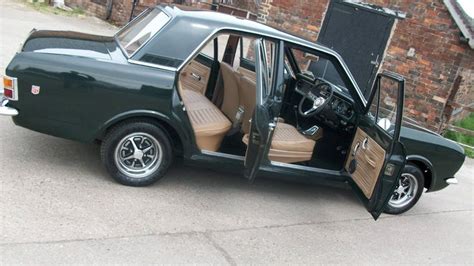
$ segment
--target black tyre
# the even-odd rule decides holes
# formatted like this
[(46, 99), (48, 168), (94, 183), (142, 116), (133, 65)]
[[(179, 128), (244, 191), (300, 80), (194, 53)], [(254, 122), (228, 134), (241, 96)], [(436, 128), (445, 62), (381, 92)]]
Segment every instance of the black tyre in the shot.
[(399, 182), (396, 187), (394, 193), (390, 199), (388, 204), (385, 210), (385, 213), (392, 214), (400, 214), (405, 212), (409, 210), (417, 203), (423, 192), (424, 188), (424, 177), (422, 171), (416, 166), (411, 164), (407, 164), (404, 168), (401, 176)]
[(153, 184), (164, 176), (172, 162), (173, 157), (171, 144), (167, 135), (159, 126), (145, 122), (131, 122), (121, 124), (113, 128), (109, 131), (101, 145), (101, 159), (110, 175), (119, 183), (130, 186), (145, 186)]

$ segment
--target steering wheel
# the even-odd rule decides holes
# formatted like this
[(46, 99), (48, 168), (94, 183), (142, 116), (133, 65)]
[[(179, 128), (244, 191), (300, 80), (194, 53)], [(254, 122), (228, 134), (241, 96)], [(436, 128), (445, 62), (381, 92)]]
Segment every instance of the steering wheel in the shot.
[[(333, 96), (333, 89), (330, 84), (326, 83), (327, 82), (322, 82), (314, 87), (314, 88), (305, 93), (300, 101), (298, 109), (300, 115), (304, 117), (309, 117), (314, 115), (318, 113), (323, 110), (326, 105), (330, 102)], [(306, 100), (312, 101), (313, 103), (311, 108), (307, 110), (303, 110), (303, 105)], [(312, 94), (314, 90), (315, 94)]]

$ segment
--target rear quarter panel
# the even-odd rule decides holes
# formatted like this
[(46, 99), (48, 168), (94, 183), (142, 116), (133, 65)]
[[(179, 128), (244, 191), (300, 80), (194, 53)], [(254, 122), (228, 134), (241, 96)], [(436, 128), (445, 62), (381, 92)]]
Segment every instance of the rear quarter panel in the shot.
[[(14, 118), (14, 122), (19, 125), (40, 132), (60, 137), (87, 142), (94, 140), (97, 134), (110, 119), (132, 110), (151, 110), (159, 113), (166, 117), (172, 117), (172, 99), (174, 88), (175, 72), (131, 64), (125, 61), (100, 60), (91, 58), (63, 55), (24, 52), (16, 55), (6, 70), (7, 75), (18, 78), (19, 92), (19, 101), (10, 103), (11, 106), (18, 109), (20, 114)], [(34, 96), (31, 92), (31, 85), (40, 86), (40, 94)]]

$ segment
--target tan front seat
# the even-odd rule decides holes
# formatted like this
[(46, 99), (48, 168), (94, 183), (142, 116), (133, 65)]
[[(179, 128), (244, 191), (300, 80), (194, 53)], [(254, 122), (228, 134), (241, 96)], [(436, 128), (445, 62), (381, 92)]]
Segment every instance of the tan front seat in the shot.
[[(269, 160), (286, 163), (291, 163), (307, 161), (311, 159), (316, 141), (307, 138), (303, 135), (293, 126), (282, 122), (278, 122), (273, 136), (269, 154)], [(243, 117), (242, 129), (245, 134), (243, 138), (243, 142), (248, 145), (249, 134), (250, 130), (250, 122), (256, 103), (256, 83), (243, 75), (240, 80), (240, 92), (241, 104), (244, 108), (245, 111)]]
[(225, 135), (231, 127), (231, 123), (218, 108), (203, 95), (194, 91), (184, 89), (181, 91), (183, 100), (185, 106), (194, 131), (195, 136), (198, 147), (203, 150), (214, 151), (218, 151)]
[(232, 121), (230, 122), (236, 122), (237, 119), (236, 116), (239, 106), (239, 90), (238, 79), (239, 79), (238, 75), (230, 65), (224, 62), (220, 63), (222, 76), (224, 83), (224, 91), (223, 100), (221, 108), (222, 112)]

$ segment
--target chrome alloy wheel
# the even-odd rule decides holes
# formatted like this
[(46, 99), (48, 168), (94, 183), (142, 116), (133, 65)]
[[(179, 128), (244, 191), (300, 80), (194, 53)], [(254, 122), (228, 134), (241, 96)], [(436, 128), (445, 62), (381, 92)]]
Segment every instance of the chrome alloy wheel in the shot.
[(162, 147), (155, 137), (146, 133), (132, 133), (132, 134), (125, 136), (118, 144), (115, 150), (115, 155), (114, 157), (118, 170), (124, 174), (132, 178), (143, 178), (157, 170), (161, 164), (163, 157)]
[(407, 173), (403, 173), (401, 176), (393, 194), (388, 204), (394, 208), (402, 208), (406, 206), (415, 199), (415, 195), (418, 190), (418, 182), (416, 178), (413, 174)]

